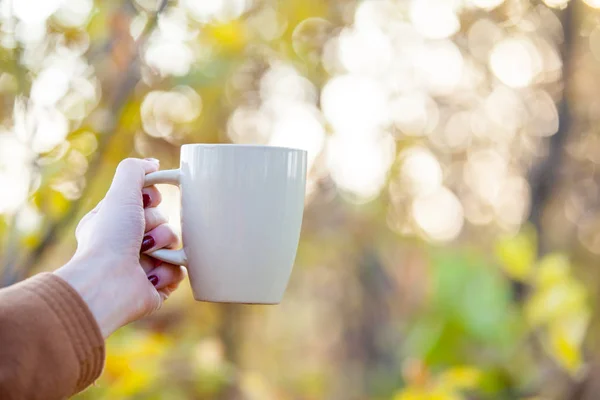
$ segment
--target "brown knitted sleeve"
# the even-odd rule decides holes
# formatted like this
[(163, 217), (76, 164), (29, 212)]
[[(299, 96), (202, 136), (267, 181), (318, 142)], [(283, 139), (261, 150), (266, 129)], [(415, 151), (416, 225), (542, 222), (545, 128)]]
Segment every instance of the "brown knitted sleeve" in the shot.
[(91, 312), (75, 290), (60, 278), (50, 273), (42, 273), (15, 285), (0, 290), (0, 399), (40, 399), (49, 400), (66, 398), (83, 389), (93, 382), (101, 373), (104, 361), (104, 341), (99, 328)]

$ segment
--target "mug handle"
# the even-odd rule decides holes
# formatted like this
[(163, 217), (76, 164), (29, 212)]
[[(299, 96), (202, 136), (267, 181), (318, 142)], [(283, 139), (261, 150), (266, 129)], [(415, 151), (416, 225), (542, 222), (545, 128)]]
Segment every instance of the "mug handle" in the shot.
[[(151, 173), (145, 176), (144, 187), (145, 187), (157, 184), (169, 184), (179, 186), (180, 184), (180, 169), (173, 169), (171, 170), (164, 170)], [(177, 250), (161, 249), (156, 250), (147, 254), (157, 259), (171, 264), (187, 266), (187, 257), (183, 248)]]

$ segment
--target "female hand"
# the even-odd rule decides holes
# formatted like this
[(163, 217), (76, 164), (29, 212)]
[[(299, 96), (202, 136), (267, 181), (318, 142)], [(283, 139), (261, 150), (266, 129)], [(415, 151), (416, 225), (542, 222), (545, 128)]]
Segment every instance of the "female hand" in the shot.
[(54, 272), (72, 286), (82, 297), (94, 315), (105, 338), (122, 326), (158, 310), (169, 295), (185, 277), (184, 267), (159, 262), (143, 253), (165, 247), (169, 248), (178, 246), (178, 238), (156, 206), (161, 202), (161, 195), (154, 186), (143, 188), (144, 176), (159, 169), (158, 161), (149, 159), (144, 160), (129, 158), (119, 164), (111, 186), (104, 199), (80, 221), (76, 231), (78, 245), (75, 255), (67, 264)]

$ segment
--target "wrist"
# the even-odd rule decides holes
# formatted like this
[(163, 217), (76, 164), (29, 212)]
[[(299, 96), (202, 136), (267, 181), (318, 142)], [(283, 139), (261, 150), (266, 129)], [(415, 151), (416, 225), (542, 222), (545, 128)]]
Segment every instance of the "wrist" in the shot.
[(107, 293), (106, 286), (102, 283), (104, 278), (100, 275), (104, 269), (98, 266), (94, 266), (92, 262), (87, 262), (82, 259), (73, 259), (53, 273), (66, 282), (77, 292), (88, 307), (96, 321), (104, 338), (106, 338), (120, 326), (120, 310), (114, 309), (115, 301), (107, 298), (111, 293)]

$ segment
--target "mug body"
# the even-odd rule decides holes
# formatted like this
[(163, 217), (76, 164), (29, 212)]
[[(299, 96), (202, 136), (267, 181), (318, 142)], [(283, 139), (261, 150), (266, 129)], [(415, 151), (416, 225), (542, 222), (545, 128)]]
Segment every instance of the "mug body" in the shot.
[(264, 304), (276, 304), (280, 302), (287, 285), (295, 258), (300, 234), (304, 203), (307, 158), (304, 150), (264, 146), (213, 144), (182, 145), (180, 170), (182, 239), (188, 262), (188, 273), (195, 299), (201, 301)]

